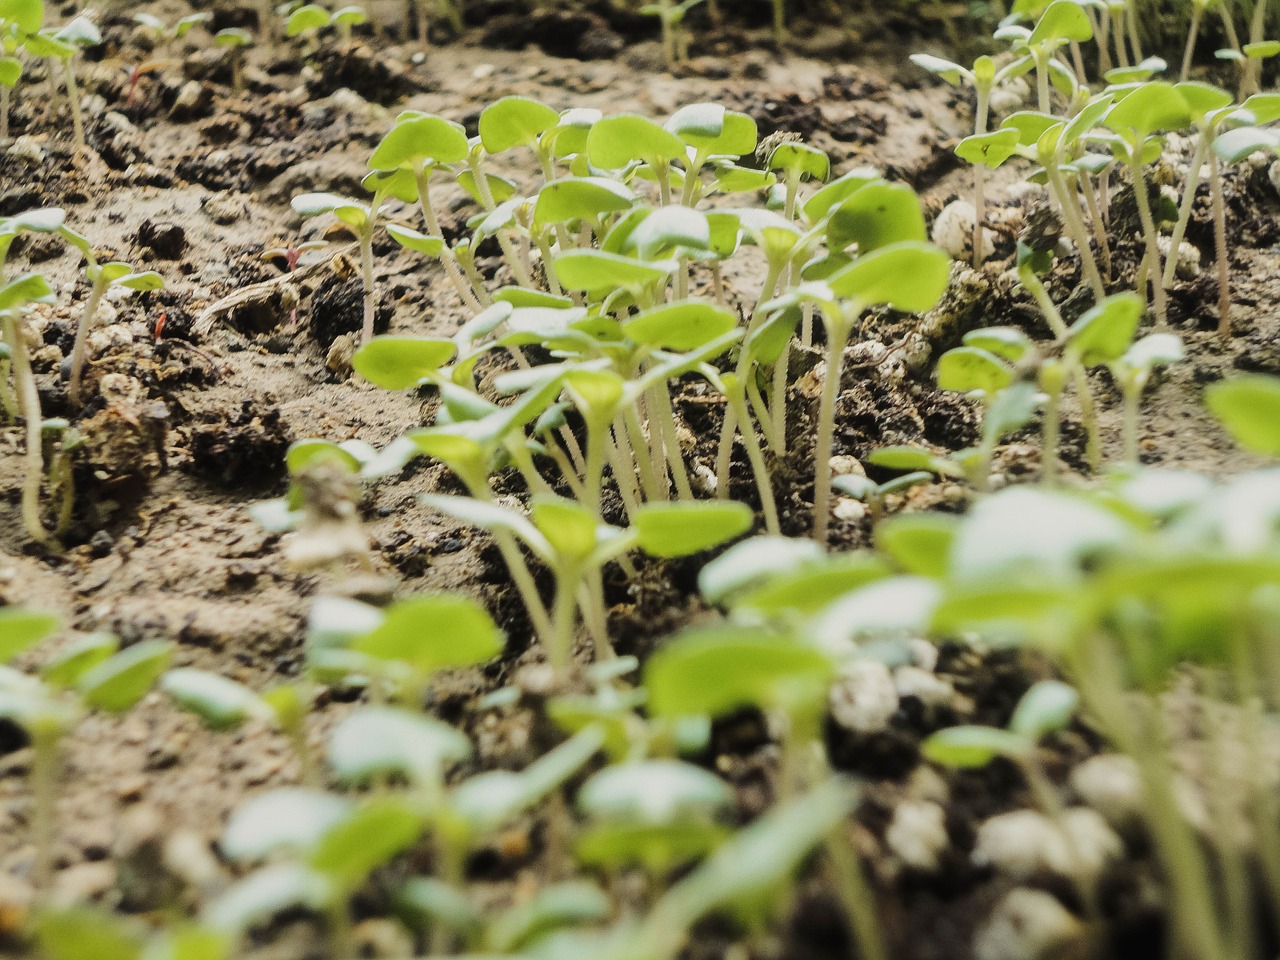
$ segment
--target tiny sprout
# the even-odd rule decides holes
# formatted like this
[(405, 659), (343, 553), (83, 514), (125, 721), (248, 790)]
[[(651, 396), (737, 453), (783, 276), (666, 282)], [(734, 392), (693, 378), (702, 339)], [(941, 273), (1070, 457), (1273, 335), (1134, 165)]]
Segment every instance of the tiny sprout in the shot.
[(24, 43), (25, 49), (33, 55), (58, 60), (62, 65), (71, 111), (76, 144), (81, 150), (87, 146), (86, 141), (78, 85), (76, 81), (73, 60), (79, 50), (102, 43), (102, 35), (93, 21), (84, 16), (78, 16), (56, 31), (50, 28), (28, 35)]
[(1122, 393), (1124, 408), (1124, 444), (1126, 461), (1132, 466), (1136, 466), (1139, 460), (1138, 437), (1139, 406), (1142, 393), (1156, 369), (1182, 360), (1185, 356), (1182, 341), (1174, 334), (1153, 333), (1137, 340), (1119, 358), (1109, 362), (1108, 366)]
[(703, 856), (725, 837), (725, 829), (716, 822), (719, 815), (732, 806), (733, 795), (727, 784), (713, 774), (691, 764), (673, 760), (648, 760), (609, 767), (590, 778), (578, 793), (577, 805), (593, 822), (579, 837), (576, 846), (577, 857), (586, 863), (617, 868), (637, 861), (653, 876), (658, 878), (679, 864)]
[(253, 35), (243, 28), (225, 28), (217, 32), (214, 37), (214, 43), (227, 50), (232, 76), (232, 86), (234, 91), (239, 92), (244, 89), (243, 73), (244, 49), (253, 44)]

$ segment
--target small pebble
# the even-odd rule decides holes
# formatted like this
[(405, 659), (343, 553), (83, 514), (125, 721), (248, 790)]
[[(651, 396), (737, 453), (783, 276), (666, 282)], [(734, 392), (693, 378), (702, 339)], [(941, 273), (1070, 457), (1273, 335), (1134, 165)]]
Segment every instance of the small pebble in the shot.
[(936, 803), (928, 802), (904, 801), (898, 805), (885, 835), (885, 841), (890, 850), (904, 865), (922, 872), (935, 872), (939, 866), (941, 853), (947, 848), (949, 841), (945, 820), (945, 811)]
[(829, 700), (831, 717), (839, 725), (858, 734), (873, 734), (885, 730), (898, 708), (898, 697), (889, 669), (885, 664), (871, 660), (855, 660), (845, 666), (840, 677), (831, 690)]
[(1070, 956), (1073, 945), (1077, 945), (1084, 933), (1083, 925), (1055, 897), (1043, 891), (1018, 887), (1005, 896), (976, 935), (973, 947), (974, 960), (1042, 960)]

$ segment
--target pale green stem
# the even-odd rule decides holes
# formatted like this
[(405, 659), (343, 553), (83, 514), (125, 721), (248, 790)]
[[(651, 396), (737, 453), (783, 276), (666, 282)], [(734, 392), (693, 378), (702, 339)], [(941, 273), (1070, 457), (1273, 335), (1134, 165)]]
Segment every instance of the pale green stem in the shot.
[(791, 343), (789, 339), (774, 365), (771, 394), (773, 425), (770, 439), (771, 445), (778, 457), (785, 457), (787, 450), (787, 440), (786, 425), (788, 378)]
[[(758, 439), (754, 431), (749, 429), (742, 431), (743, 441), (756, 483), (765, 519), (767, 532), (777, 536), (781, 531), (771, 479), (767, 469)], [(739, 419), (745, 423), (749, 423), (749, 415), (740, 385), (730, 392), (730, 402), (734, 404)]]
[(875, 908), (876, 900), (864, 871), (847, 825), (842, 823), (827, 841), (825, 847), (827, 858), (835, 876), (835, 891), (847, 916), (859, 960), (887, 960), (889, 955), (883, 939)]
[(73, 58), (69, 57), (63, 61), (67, 91), (71, 109), (74, 135), (78, 147), (85, 148), (87, 144), (85, 134), (78, 87), (74, 71)]
[(73, 405), (81, 405), (81, 384), (86, 357), (87, 338), (102, 299), (109, 285), (109, 281), (100, 276), (92, 285), (77, 329), (72, 351), (69, 387), (69, 395)]
[(649, 410), (651, 426), (656, 423), (667, 462), (670, 467), (678, 499), (686, 500), (694, 499), (683, 454), (679, 442), (679, 435), (669, 392), (666, 384), (658, 384), (649, 390), (647, 406)]
[(16, 316), (4, 318), (4, 330), (11, 352), (11, 369), (20, 410), (24, 419), (26, 432), (25, 473), (22, 494), (22, 518), (29, 536), (38, 543), (49, 544), (50, 538), (44, 527), (40, 507), (40, 492), (44, 472), (42, 435), (43, 423), (37, 386), (31, 369), (21, 322)]
[(827, 326), (827, 367), (821, 397), (815, 449), (815, 473), (813, 539), (825, 545), (829, 526), (832, 471), (830, 460), (833, 453), (835, 410), (839, 394), (845, 344), (851, 331), (851, 321), (843, 315), (835, 316), (824, 310)]
[(1179, 216), (1171, 235), (1170, 246), (1170, 257), (1165, 266), (1162, 279), (1166, 288), (1174, 282), (1178, 258), (1178, 250), (1184, 238), (1194, 206), (1195, 195), (1201, 180), (1201, 169), (1205, 162), (1212, 137), (1212, 130), (1204, 127), (1200, 134), (1191, 160), (1179, 210)]
[(580, 571), (570, 565), (561, 565), (556, 572), (556, 590), (552, 613), (553, 630), (551, 643), (547, 651), (549, 662), (557, 677), (562, 678), (567, 675), (571, 662), (573, 634), (573, 628), (576, 621), (577, 606), (575, 598)]
[(1154, 306), (1157, 322), (1160, 327), (1167, 327), (1167, 300), (1162, 278), (1161, 256), (1157, 239), (1157, 229), (1153, 218), (1142, 166), (1138, 160), (1130, 160), (1131, 181), (1146, 241), (1149, 277), (1152, 282)]
[(1219, 336), (1225, 339), (1231, 337), (1231, 298), (1228, 251), (1226, 233), (1225, 210), (1220, 171), (1217, 156), (1210, 154), (1210, 178), (1211, 198), (1214, 222), (1215, 250), (1217, 265), (1219, 308), (1220, 316), (1218, 330)]
[(1067, 230), (1078, 249), (1081, 260), (1082, 270), (1094, 296), (1096, 303), (1105, 298), (1105, 288), (1090, 243), (1090, 239), (1082, 217), (1076, 192), (1069, 188), (1057, 163), (1053, 161), (1045, 167), (1053, 190), (1057, 194)]
[(370, 219), (365, 229), (360, 232), (359, 246), (363, 295), (362, 299), (363, 317), (361, 343), (367, 343), (374, 337), (376, 313), (376, 296), (374, 274), (373, 251), (373, 211), (371, 210)]
[[(441, 261), (463, 304), (470, 309), (479, 311), (480, 302), (469, 287), (460, 270), (452, 248), (445, 241), (441, 255)], [(428, 229), (428, 235), (443, 240), (443, 235), (430, 199), (429, 170), (424, 167), (418, 167), (415, 171), (420, 206)]]
[(1044, 408), (1041, 482), (1046, 486), (1054, 486), (1057, 481), (1058, 457), (1060, 430), (1060, 412), (1061, 394), (1050, 392), (1047, 396)]
[(1182, 60), (1179, 77), (1180, 82), (1187, 81), (1192, 62), (1193, 55), (1202, 16), (1202, 9), (1199, 3), (1192, 0), (1192, 14)]

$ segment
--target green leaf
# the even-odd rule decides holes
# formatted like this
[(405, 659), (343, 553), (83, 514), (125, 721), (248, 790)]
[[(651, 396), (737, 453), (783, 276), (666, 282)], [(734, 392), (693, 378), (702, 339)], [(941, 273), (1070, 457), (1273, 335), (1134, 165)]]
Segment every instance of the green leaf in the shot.
[(670, 558), (691, 555), (718, 545), (749, 530), (754, 522), (754, 513), (744, 504), (733, 501), (712, 500), (708, 501), (681, 501), (665, 503), (647, 503), (636, 509), (632, 521), (640, 548), (653, 556)]
[(1280, 41), (1274, 40), (1266, 40), (1247, 44), (1242, 47), (1242, 52), (1251, 59), (1266, 59), (1280, 54)]
[(756, 123), (748, 114), (727, 110), (721, 105), (710, 103), (700, 103), (686, 106), (676, 111), (664, 126), (686, 143), (709, 155), (741, 157), (753, 153), (756, 148), (758, 133)]
[(418, 113), (401, 114), (401, 116), (375, 149), (369, 160), (370, 169), (384, 171), (428, 165), (455, 163), (466, 159), (468, 148), (467, 135), (461, 125), (437, 116)]
[(996, 169), (1017, 152), (1019, 144), (1019, 131), (1009, 128), (1005, 128), (987, 133), (972, 135), (965, 138), (956, 146), (955, 151), (960, 158), (972, 164), (981, 164)]
[(249, 862), (262, 860), (282, 850), (298, 853), (305, 853), (314, 849), (329, 830), (347, 815), (351, 805), (345, 798), (316, 789), (297, 787), (283, 787), (260, 793), (241, 804), (231, 816), (219, 845), (224, 856), (233, 861)]
[(419, 676), (426, 676), (438, 670), (484, 663), (501, 653), (504, 643), (503, 634), (483, 607), (468, 597), (454, 594), (437, 593), (420, 595), (398, 601), (387, 609), (382, 623), (352, 644), (352, 649), (379, 660), (398, 661), (407, 665)]
[(286, 452), (285, 460), (288, 471), (291, 475), (296, 475), (320, 463), (328, 462), (337, 464), (353, 473), (359, 472), (361, 463), (353, 453), (330, 441), (317, 438), (308, 438), (292, 443)]
[(1034, 46), (1048, 45), (1055, 47), (1068, 42), (1083, 42), (1092, 38), (1093, 34), (1089, 19), (1082, 6), (1070, 0), (1055, 0), (1045, 10), (1028, 39), (1028, 44)]
[(224, 676), (193, 668), (180, 668), (169, 672), (161, 679), (160, 686), (182, 708), (197, 715), (209, 729), (230, 731), (253, 716), (266, 717), (269, 712), (264, 702), (249, 688)]
[(921, 753), (925, 759), (938, 765), (958, 769), (978, 769), (986, 766), (999, 757), (1014, 757), (1025, 753), (1029, 746), (1028, 740), (1022, 736), (992, 727), (970, 725), (945, 728), (927, 737), (921, 744)]
[(582, 221), (594, 221), (607, 214), (627, 210), (635, 203), (636, 195), (620, 181), (601, 177), (569, 177), (546, 184), (540, 190), (535, 203), (533, 216), (535, 226), (560, 223), (571, 224)]
[(31, 302), (45, 302), (54, 296), (52, 288), (41, 274), (29, 273), (22, 275), (0, 288), (0, 314), (9, 311)]
[(669, 350), (686, 351), (704, 345), (734, 329), (738, 323), (737, 315), (726, 308), (710, 302), (699, 300), (683, 300), (644, 310), (623, 323), (623, 331), (632, 342)]
[(332, 17), (332, 24), (339, 25), (357, 26), (368, 22), (368, 15), (365, 10), (358, 6), (351, 5), (342, 7), (336, 10)]
[(377, 798), (348, 813), (340, 820), (329, 827), (314, 847), (308, 859), (313, 869), (335, 880), (341, 889), (354, 892), (374, 870), (388, 863), (395, 856), (416, 842), (425, 828), (420, 814), (404, 799), (388, 796)]
[(987, 396), (992, 396), (1012, 382), (1013, 370), (997, 356), (977, 347), (963, 346), (947, 351), (939, 360), (936, 373), (939, 389), (964, 393), (979, 392)]
[(591, 555), (599, 542), (601, 523), (593, 513), (575, 502), (562, 498), (548, 495), (533, 498), (530, 505), (530, 513), (533, 523), (551, 545), (556, 554), (572, 561), (579, 562)]
[(621, 114), (600, 119), (592, 125), (586, 139), (586, 155), (593, 166), (606, 169), (620, 169), (635, 161), (642, 161), (653, 166), (659, 162), (685, 159), (685, 147), (680, 139), (651, 120), (635, 114)]
[(1031, 339), (1020, 329), (1013, 327), (989, 327), (971, 331), (962, 336), (962, 344), (987, 351), (1011, 363), (1017, 363), (1033, 346)]
[(1058, 680), (1043, 680), (1032, 685), (1020, 700), (1009, 723), (1010, 731), (1033, 742), (1038, 742), (1048, 735), (1066, 729), (1079, 705), (1079, 695), (1073, 687)]
[(479, 136), (486, 152), (490, 154), (497, 154), (516, 146), (525, 146), (535, 150), (541, 136), (559, 123), (560, 117), (555, 110), (536, 100), (517, 96), (506, 96), (483, 108), (478, 123)]
[(206, 907), (202, 915), (205, 922), (215, 930), (242, 935), (255, 925), (270, 919), (285, 911), (299, 907), (319, 912), (329, 907), (336, 892), (324, 876), (313, 870), (295, 863), (279, 863), (258, 870), (238, 882)]
[(879, 558), (867, 552), (857, 552), (827, 557), (792, 570), (781, 570), (756, 587), (744, 590), (736, 595), (730, 604), (733, 610), (750, 612), (769, 617), (781, 617), (815, 614), (839, 598), (890, 573), (889, 567)]
[(225, 28), (216, 32), (213, 38), (215, 45), (228, 48), (244, 47), (253, 44), (253, 35), (243, 28)]
[(864, 186), (881, 179), (879, 172), (871, 167), (860, 167), (849, 171), (843, 175), (819, 188), (804, 204), (804, 212), (807, 219), (811, 224), (815, 224)]
[(389, 235), (404, 247), (432, 258), (439, 257), (446, 248), (447, 244), (443, 237), (424, 234), (418, 231), (395, 224), (388, 224), (386, 229)]
[(661, 647), (645, 664), (644, 685), (649, 694), (648, 706), (651, 716), (670, 717), (693, 715), (723, 716), (742, 707), (808, 712), (816, 711), (824, 701), (835, 671), (832, 663), (821, 650), (760, 629), (729, 626), (686, 630)]
[(688, 251), (702, 252), (710, 250), (710, 227), (705, 214), (679, 204), (657, 208), (643, 219), (630, 234), (627, 244), (628, 252), (634, 250), (644, 261), (653, 261), (661, 258), (679, 255)]
[(21, 77), (23, 71), (22, 62), (18, 58), (10, 56), (0, 56), (0, 86), (11, 90), (15, 87)]
[(43, 24), (45, 10), (43, 0), (0, 0), (0, 20), (17, 27), (18, 32), (26, 34), (33, 34), (40, 30)]
[(0, 608), (0, 663), (8, 662), (20, 654), (36, 646), (61, 628), (61, 619), (55, 614), (15, 607)]
[(958, 525), (957, 519), (951, 515), (930, 512), (898, 514), (880, 523), (875, 530), (876, 546), (906, 572), (931, 577), (942, 577), (946, 571), (949, 553)]
[(916, 53), (910, 55), (909, 59), (918, 66), (937, 76), (949, 84), (956, 86), (960, 85), (963, 80), (972, 76), (970, 71), (959, 64), (932, 55)]
[(855, 653), (858, 646), (865, 641), (896, 640), (925, 635), (931, 613), (941, 592), (935, 580), (915, 575), (897, 575), (875, 579), (848, 593), (824, 609), (816, 620), (809, 625), (807, 640), (832, 656), (846, 657)]
[(172, 645), (164, 641), (142, 641), (118, 653), (89, 669), (81, 676), (77, 685), (86, 705), (109, 712), (118, 713), (126, 711), (145, 695), (167, 668), (172, 658)]
[(1241, 127), (1227, 131), (1215, 138), (1212, 144), (1213, 151), (1219, 158), (1228, 163), (1237, 163), (1256, 152), (1265, 151), (1273, 151), (1280, 147), (1280, 133), (1270, 128), (1250, 127)]
[(945, 458), (937, 455), (922, 447), (903, 445), (896, 445), (876, 449), (867, 458), (868, 462), (876, 466), (903, 471), (923, 471), (942, 476), (957, 476), (955, 465)]
[[(1191, 109), (1183, 96), (1172, 84), (1162, 81), (1151, 81), (1138, 87), (1123, 97), (1110, 111), (1104, 119), (1105, 126), (1126, 138), (1131, 144), (1139, 142), (1156, 131), (1185, 129), (1191, 122)], [(1055, 0), (1060, 4), (1070, 0)]]
[[(1198, 81), (1186, 81), (1175, 84), (1175, 88), (1183, 97), (1187, 103), (1193, 118), (1198, 123), (1203, 122), (1207, 114), (1220, 110), (1234, 102), (1231, 94), (1215, 85)], [(1248, 110), (1248, 100), (1243, 107)]]
[(159, 273), (152, 271), (137, 273), (130, 273), (114, 281), (113, 286), (122, 287), (141, 292), (149, 292), (161, 289), (166, 285), (164, 279)]
[(88, 906), (77, 906), (66, 909), (40, 911), (35, 918), (34, 931), (42, 960), (140, 960), (145, 941), (143, 929), (121, 917)]
[(830, 173), (830, 162), (826, 153), (818, 148), (802, 143), (789, 141), (781, 143), (771, 153), (766, 165), (769, 170), (781, 171), (804, 180), (826, 181)]
[(611, 901), (597, 886), (586, 881), (570, 881), (543, 886), (531, 899), (513, 905), (495, 919), (486, 934), (485, 945), (496, 956), (509, 956), (523, 949), (531, 948), (555, 930), (602, 922), (608, 918), (611, 910)]
[(1109, 362), (1118, 359), (1130, 346), (1145, 307), (1144, 300), (1135, 293), (1127, 292), (1109, 296), (1082, 315), (1070, 328), (1067, 339), (1067, 347), (1087, 367)]
[(859, 252), (865, 254), (882, 247), (905, 241), (923, 242), (927, 236), (924, 218), (917, 195), (909, 186), (876, 179), (857, 190), (831, 212), (827, 230), (827, 245), (833, 250), (844, 250), (856, 243)]
[(62, 650), (41, 668), (40, 676), (46, 683), (66, 689), (74, 688), (85, 671), (115, 654), (119, 648), (119, 640), (115, 635), (104, 633), (94, 633), (84, 637)]
[(76, 16), (52, 35), (55, 40), (77, 47), (89, 47), (101, 44), (103, 39), (99, 28), (92, 20), (85, 16)]
[(1280, 456), (1280, 378), (1263, 375), (1247, 375), (1233, 378), (1209, 387), (1205, 395), (1208, 408), (1239, 444), (1247, 449), (1270, 456)]
[(291, 13), (286, 21), (285, 31), (287, 37), (296, 37), (302, 33), (324, 28), (330, 24), (331, 18), (329, 11), (323, 7), (316, 4), (306, 4)]
[(384, 335), (375, 337), (360, 347), (352, 357), (352, 368), (371, 383), (388, 390), (401, 390), (416, 386), (454, 357), (457, 346), (450, 340), (438, 338)]
[(822, 550), (813, 540), (768, 535), (751, 538), (734, 545), (702, 568), (698, 580), (699, 590), (709, 604), (724, 605), (736, 595), (757, 586), (771, 577), (794, 571), (819, 560), (825, 555)]
[(950, 280), (951, 260), (947, 253), (934, 245), (918, 241), (904, 241), (877, 249), (855, 259), (853, 263), (832, 275), (827, 282), (833, 293), (840, 298), (855, 299), (865, 306), (884, 304), (904, 312), (924, 312), (935, 306), (945, 291)]
[(675, 263), (670, 261), (650, 262), (594, 249), (574, 249), (556, 254), (552, 265), (558, 279), (566, 290), (590, 292), (609, 291), (617, 287), (642, 288), (666, 278), (675, 268)]
[(362, 707), (348, 716), (333, 729), (327, 749), (327, 759), (338, 780), (349, 783), (363, 783), (379, 776), (398, 774), (406, 777), (414, 784), (428, 785), (442, 782), (446, 765), (468, 758), (471, 752), (471, 743), (465, 735), (447, 724), (417, 713), (390, 707)]

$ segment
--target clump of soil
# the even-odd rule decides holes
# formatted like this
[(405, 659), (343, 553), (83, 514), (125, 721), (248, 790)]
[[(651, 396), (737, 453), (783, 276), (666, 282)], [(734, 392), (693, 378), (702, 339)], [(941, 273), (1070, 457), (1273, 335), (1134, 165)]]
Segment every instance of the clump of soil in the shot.
[(292, 440), (278, 407), (260, 399), (245, 399), (236, 410), (208, 406), (198, 412), (199, 421), (186, 429), (190, 459), (186, 467), (192, 474), (215, 484), (234, 489), (259, 490), (276, 484), (285, 473), (285, 454)]

